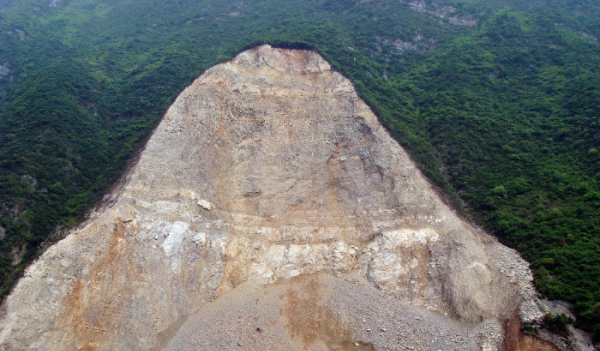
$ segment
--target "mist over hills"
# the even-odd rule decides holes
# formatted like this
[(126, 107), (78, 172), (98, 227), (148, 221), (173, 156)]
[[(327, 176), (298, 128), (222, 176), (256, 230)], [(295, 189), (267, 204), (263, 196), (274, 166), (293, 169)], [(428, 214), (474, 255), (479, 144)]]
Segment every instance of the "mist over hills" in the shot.
[(448, 201), (524, 256), (533, 265), (538, 291), (550, 298), (571, 301), (580, 326), (600, 336), (600, 177), (599, 72), (600, 3), (596, 1), (204, 1), (43, 1), (2, 2), (0, 12), (0, 267), (2, 295), (6, 295), (25, 267), (65, 230), (77, 224), (116, 179), (180, 91), (207, 68), (257, 44), (316, 49), (340, 72), (349, 77), (389, 131), (410, 153), (426, 175), (448, 195)]

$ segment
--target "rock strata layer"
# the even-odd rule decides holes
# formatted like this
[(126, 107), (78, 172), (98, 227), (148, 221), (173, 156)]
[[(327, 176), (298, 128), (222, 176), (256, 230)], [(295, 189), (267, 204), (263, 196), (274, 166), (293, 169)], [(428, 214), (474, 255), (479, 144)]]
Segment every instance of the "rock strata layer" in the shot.
[(506, 323), (517, 318), (528, 323), (540, 318), (528, 265), (514, 252), (457, 216), (438, 196), (400, 146), (387, 133), (347, 79), (331, 69), (330, 65), (315, 52), (259, 47), (240, 54), (233, 60), (209, 69), (177, 98), (152, 136), (139, 160), (112, 198), (83, 225), (47, 251), (29, 268), (4, 305), (0, 327), (0, 350), (135, 350), (306, 349), (433, 349), (498, 350), (507, 349)]

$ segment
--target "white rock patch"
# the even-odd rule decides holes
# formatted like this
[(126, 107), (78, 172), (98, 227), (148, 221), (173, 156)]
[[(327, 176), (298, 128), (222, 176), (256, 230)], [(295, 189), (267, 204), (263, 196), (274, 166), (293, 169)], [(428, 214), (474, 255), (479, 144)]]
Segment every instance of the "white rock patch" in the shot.
[(165, 240), (161, 245), (164, 251), (167, 255), (171, 255), (173, 252), (178, 250), (182, 243), (186, 233), (189, 230), (190, 226), (188, 223), (182, 222), (175, 222), (168, 228), (168, 233)]

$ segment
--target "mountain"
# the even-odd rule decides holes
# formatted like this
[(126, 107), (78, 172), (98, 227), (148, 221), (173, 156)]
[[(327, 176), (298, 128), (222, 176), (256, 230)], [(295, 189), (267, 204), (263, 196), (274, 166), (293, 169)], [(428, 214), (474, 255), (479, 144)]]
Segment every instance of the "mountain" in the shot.
[(548, 298), (568, 300), (578, 317), (577, 324), (600, 337), (599, 198), (598, 127), (598, 1), (256, 1), (234, 2), (212, 1), (36, 1), (3, 2), (0, 11), (0, 270), (3, 297), (35, 257), (79, 223), (94, 204), (98, 204), (182, 89), (209, 67), (232, 58), (238, 52), (262, 43), (316, 50), (354, 83), (360, 94), (428, 178), (440, 187), (455, 207), (523, 255), (533, 265), (536, 288)]
[[(539, 324), (542, 319), (527, 263), (512, 251), (458, 217), (438, 195), (357, 94), (349, 80), (333, 70), (324, 59), (312, 51), (277, 49), (265, 45), (239, 54), (232, 61), (210, 68), (178, 97), (152, 135), (137, 162), (111, 197), (84, 225), (50, 248), (30, 267), (7, 300), (5, 318), (1, 321), (0, 346), (10, 350), (151, 350), (169, 342), (168, 333), (176, 336), (166, 349), (186, 350), (223, 349), (245, 340), (243, 349), (320, 349), (323, 342), (330, 350), (345, 344), (383, 349), (410, 344), (427, 349), (452, 349), (457, 343), (466, 350), (519, 350), (519, 338), (530, 338), (506, 327), (512, 323)], [(251, 321), (230, 326), (238, 317)], [(377, 319), (363, 326), (361, 321), (369, 316)], [(412, 314), (417, 321), (406, 323)]]

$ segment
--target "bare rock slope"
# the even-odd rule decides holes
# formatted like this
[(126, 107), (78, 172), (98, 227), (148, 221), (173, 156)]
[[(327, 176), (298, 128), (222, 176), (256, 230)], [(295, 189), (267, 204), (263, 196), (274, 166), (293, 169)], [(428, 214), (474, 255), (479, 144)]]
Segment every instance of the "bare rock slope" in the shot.
[(52, 247), (30, 268), (4, 304), (0, 324), (0, 350), (219, 350), (359, 349), (488, 350), (517, 349), (510, 326), (540, 318), (528, 266), (516, 253), (455, 215), (440, 199), (403, 150), (387, 133), (350, 83), (315, 52), (259, 47), (240, 54), (233, 60), (209, 69), (176, 99), (110, 204), (98, 209), (85, 224)]

